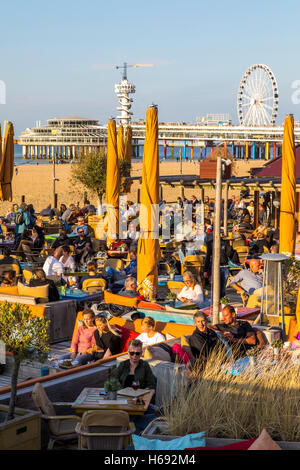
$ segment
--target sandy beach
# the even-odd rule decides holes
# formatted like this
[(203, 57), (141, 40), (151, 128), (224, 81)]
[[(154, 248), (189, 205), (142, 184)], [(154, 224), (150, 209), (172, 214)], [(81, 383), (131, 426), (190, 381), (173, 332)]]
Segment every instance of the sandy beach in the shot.
[[(13, 197), (13, 202), (20, 203), (24, 194), (26, 203), (32, 203), (37, 212), (48, 206), (53, 199), (53, 169), (51, 164), (39, 164), (35, 165), (18, 165), (18, 175), (14, 174), (12, 183)], [(56, 181), (56, 192), (58, 195), (58, 204), (63, 203), (67, 204), (79, 202), (82, 206), (86, 189), (82, 187), (76, 186), (71, 182), (71, 164), (56, 165), (56, 178), (60, 181)], [(249, 176), (250, 168), (264, 165), (266, 161), (239, 161), (236, 165), (232, 174), (242, 176)], [(181, 167), (180, 162), (168, 161), (164, 161), (160, 163), (160, 175), (179, 175)], [(187, 161), (182, 163), (182, 174), (199, 175), (199, 163)], [(168, 201), (175, 201), (180, 194), (178, 188), (171, 188), (164, 186), (163, 193), (163, 197)], [(142, 161), (132, 163), (132, 176), (142, 176)], [(128, 199), (135, 201), (137, 200), (137, 190), (140, 184), (136, 181), (132, 186), (130, 195), (128, 195)], [(5, 215), (13, 203), (1, 202), (1, 206), (0, 215)], [(184, 193), (188, 198), (197, 193), (196, 189), (187, 188)], [(91, 203), (97, 204), (97, 198), (94, 194), (87, 192)], [(213, 191), (207, 193), (211, 198), (213, 195)]]

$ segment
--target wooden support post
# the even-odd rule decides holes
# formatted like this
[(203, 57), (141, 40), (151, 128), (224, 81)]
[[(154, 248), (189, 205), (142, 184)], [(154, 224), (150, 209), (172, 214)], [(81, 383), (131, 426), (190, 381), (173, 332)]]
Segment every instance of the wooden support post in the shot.
[(254, 227), (255, 229), (258, 227), (259, 223), (259, 216), (258, 218), (259, 212), (259, 190), (254, 190)]
[(228, 226), (228, 193), (229, 183), (227, 180), (225, 183), (224, 206), (224, 218), (223, 222), (224, 226), (224, 234), (227, 238), (228, 229), (227, 224)]

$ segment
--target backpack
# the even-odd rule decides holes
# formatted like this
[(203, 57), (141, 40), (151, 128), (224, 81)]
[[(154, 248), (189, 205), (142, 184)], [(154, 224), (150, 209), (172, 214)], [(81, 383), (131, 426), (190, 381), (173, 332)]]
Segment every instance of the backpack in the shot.
[(24, 219), (23, 212), (19, 211), (21, 212), (17, 212), (16, 215), (15, 221), (17, 225), (22, 225), (24, 223)]

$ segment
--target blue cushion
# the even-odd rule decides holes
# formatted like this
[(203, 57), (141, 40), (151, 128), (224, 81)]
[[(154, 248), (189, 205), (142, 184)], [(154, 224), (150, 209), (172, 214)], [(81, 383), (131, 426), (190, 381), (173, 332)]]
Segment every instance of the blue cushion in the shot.
[(201, 432), (194, 434), (190, 434), (172, 440), (166, 441), (155, 439), (149, 439), (139, 436), (133, 434), (132, 438), (135, 450), (183, 450), (186, 448), (197, 447), (204, 447), (206, 444), (205, 436), (205, 432)]

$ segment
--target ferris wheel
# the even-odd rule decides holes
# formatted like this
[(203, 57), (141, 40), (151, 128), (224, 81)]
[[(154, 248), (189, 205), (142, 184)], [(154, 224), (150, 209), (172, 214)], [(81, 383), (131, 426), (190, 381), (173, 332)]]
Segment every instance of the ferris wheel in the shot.
[(240, 125), (249, 126), (274, 125), (277, 116), (279, 100), (278, 88), (276, 79), (272, 71), (268, 66), (261, 64), (255, 64), (248, 68), (241, 80), (238, 92), (237, 101), (237, 107), (238, 117)]

